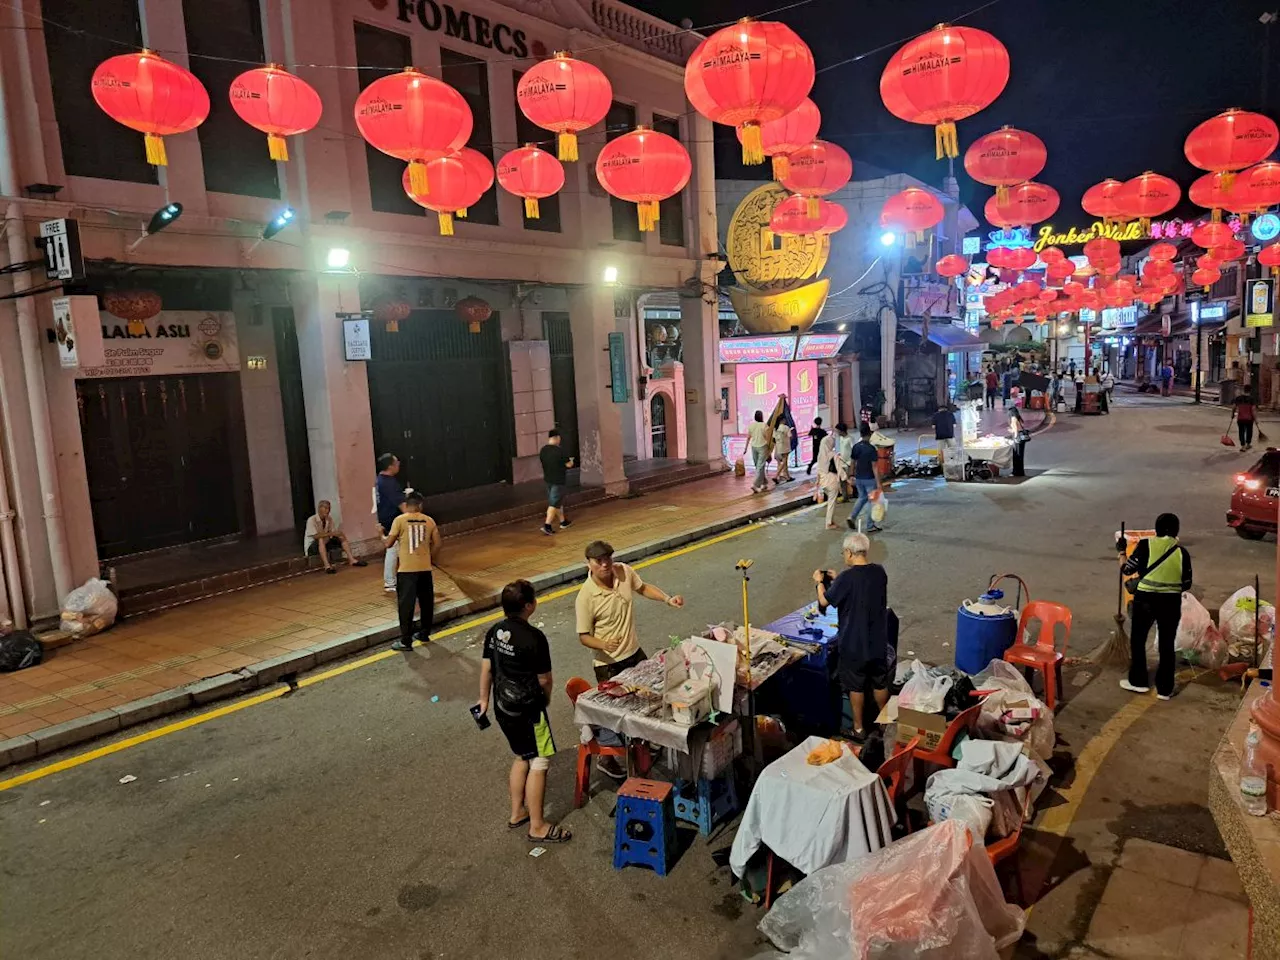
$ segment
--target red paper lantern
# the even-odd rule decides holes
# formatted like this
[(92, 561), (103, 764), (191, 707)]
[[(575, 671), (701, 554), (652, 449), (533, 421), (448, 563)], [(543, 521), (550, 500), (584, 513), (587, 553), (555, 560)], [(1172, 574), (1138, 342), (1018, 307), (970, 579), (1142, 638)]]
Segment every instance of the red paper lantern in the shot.
[(1244, 255), (1246, 249), (1243, 242), (1234, 237), (1210, 249), (1210, 253), (1219, 263), (1238, 259)]
[(1038, 299), (1046, 304), (1051, 303), (1059, 297), (1059, 290), (1051, 288), (1047, 288), (1041, 290), (1037, 295)]
[(945, 214), (942, 204), (932, 193), (917, 187), (909, 187), (888, 198), (882, 209), (879, 220), (881, 227), (904, 232), (909, 245), (917, 242), (916, 237), (940, 223)]
[(578, 161), (577, 133), (604, 120), (611, 105), (613, 96), (610, 82), (604, 73), (594, 65), (571, 57), (563, 52), (556, 52), (552, 58), (536, 64), (523, 74), (517, 85), (517, 103), (523, 114), (537, 126), (558, 134), (558, 159), (562, 161)]
[(1213, 222), (1221, 219), (1221, 210), (1231, 203), (1231, 192), (1224, 183), (1226, 175), (1222, 173), (1207, 173), (1195, 180), (1188, 189), (1188, 197), (1192, 203), (1210, 210)]
[(819, 216), (810, 218), (807, 198), (797, 195), (785, 199), (774, 208), (770, 222), (769, 230), (780, 235), (828, 235), (842, 229), (848, 224), (848, 214), (841, 205), (819, 199)]
[(426, 162), (454, 154), (462, 148), (471, 136), (473, 121), (470, 109), (462, 95), (445, 83), (410, 67), (399, 73), (379, 78), (367, 86), (357, 97), (354, 113), (357, 127), (362, 137), (375, 149), (409, 163), (409, 178), (414, 194), (425, 195), (428, 190)]
[(1010, 248), (999, 246), (988, 248), (986, 255), (986, 262), (991, 266), (999, 268), (1007, 266), (1006, 261)]
[(998, 202), (1003, 203), (1007, 200), (1009, 187), (1032, 179), (1042, 171), (1048, 158), (1044, 142), (1033, 134), (1005, 125), (999, 130), (982, 136), (967, 149), (964, 156), (964, 168), (975, 181), (995, 187)]
[(1098, 262), (1108, 261), (1119, 257), (1120, 245), (1116, 240), (1105, 237), (1098, 237), (1084, 244), (1083, 253), (1090, 263), (1096, 266)]
[(1192, 231), (1191, 238), (1193, 243), (1206, 249), (1215, 247), (1233, 238), (1234, 234), (1230, 227), (1224, 223), (1211, 221), (1211, 222), (1201, 224)]
[(991, 318), (990, 325), (993, 330), (999, 330), (1003, 325), (1004, 321), (1001, 317), (997, 316)]
[(1197, 267), (1208, 269), (1216, 269), (1220, 266), (1220, 262), (1211, 254), (1207, 253), (1195, 259)]
[[(772, 172), (775, 180), (780, 181), (788, 175), (789, 164), (788, 155), (816, 139), (820, 130), (821, 116), (815, 104), (807, 96), (798, 107), (777, 120), (761, 123), (759, 128), (763, 153), (772, 158)], [(737, 136), (741, 142), (743, 136), (742, 129), (737, 129)]]
[(969, 262), (964, 256), (957, 254), (948, 254), (937, 261), (935, 265), (935, 272), (941, 277), (954, 278), (966, 274), (969, 269)]
[(1280, 131), (1273, 120), (1261, 114), (1232, 109), (1200, 124), (1188, 136), (1184, 145), (1184, 151), (1188, 160), (1195, 166), (1208, 171), (1225, 173), (1224, 187), (1230, 189), (1236, 172), (1266, 159), (1275, 149), (1280, 138)]
[(468, 323), (469, 333), (476, 334), (481, 333), (481, 325), (492, 316), (492, 308), (489, 303), (480, 298), (473, 296), (468, 296), (458, 301), (454, 308), (456, 313)]
[(1211, 286), (1217, 282), (1221, 277), (1220, 272), (1216, 269), (1200, 267), (1192, 274), (1192, 282), (1203, 287), (1204, 292), (1208, 292)]
[(1261, 249), (1257, 255), (1257, 260), (1260, 265), (1271, 268), (1273, 276), (1280, 276), (1280, 241), (1269, 245)]
[(1007, 191), (1007, 201), (1000, 202), (998, 193), (996, 207), (1001, 217), (1012, 222), (1015, 226), (1025, 226), (1041, 222), (1048, 219), (1057, 211), (1059, 204), (1059, 196), (1056, 190), (1049, 186), (1035, 182), (1017, 184)]
[(109, 313), (127, 322), (127, 333), (131, 336), (140, 336), (146, 333), (145, 321), (156, 316), (163, 308), (162, 298), (154, 291), (141, 289), (139, 290), (111, 291), (103, 294), (103, 308)]
[(1018, 225), (1010, 218), (1010, 212), (1003, 209), (999, 203), (996, 195), (991, 195), (984, 204), (984, 217), (988, 223), (1006, 230), (1011, 229)]
[(1175, 273), (1160, 279), (1160, 284), (1166, 296), (1180, 295), (1185, 289), (1184, 279), (1180, 274)]
[(465, 147), (453, 155), (463, 162), (468, 172), (469, 202), (455, 212), (457, 217), (467, 218), (467, 208), (473, 205), (493, 186), (495, 178), (494, 166), (486, 155), (472, 148)]
[(1085, 191), (1080, 204), (1085, 212), (1106, 222), (1129, 219), (1131, 215), (1124, 206), (1122, 200), (1123, 182), (1109, 178)]
[[(441, 236), (454, 236), (453, 216), (478, 200), (488, 186), (476, 192), (483, 180), (479, 178), (477, 169), (456, 154), (451, 156), (433, 159), (423, 164), (422, 172), (428, 186), (427, 190), (419, 190), (415, 187), (412, 167), (406, 169), (402, 177), (402, 184), (408, 196), (420, 205), (437, 213)], [(493, 181), (490, 174), (489, 185)]]
[(955, 157), (959, 154), (955, 123), (972, 115), (991, 104), (1002, 92), (1009, 79), (1009, 58), (1006, 48), (991, 34), (976, 28), (940, 25), (908, 42), (891, 57), (880, 79), (881, 98), (889, 112), (906, 121), (935, 126), (936, 158)]
[(1149, 226), (1150, 219), (1159, 216), (1173, 209), (1181, 199), (1181, 189), (1176, 182), (1165, 176), (1148, 171), (1124, 183), (1120, 201), (1122, 206), (1129, 215), (1138, 218), (1143, 229)]
[(1162, 261), (1172, 261), (1177, 255), (1178, 250), (1175, 245), (1166, 242), (1162, 242), (1154, 245), (1150, 250), (1148, 254), (1151, 259)]
[(1143, 278), (1160, 279), (1172, 275), (1175, 269), (1172, 262), (1165, 260), (1161, 260), (1149, 259), (1144, 265), (1142, 269)]
[(162, 137), (189, 131), (200, 125), (209, 116), (210, 102), (206, 90), (197, 78), (188, 70), (144, 49), (141, 53), (119, 55), (103, 61), (94, 71), (91, 83), (92, 96), (100, 108), (117, 122), (144, 134), (147, 163), (158, 166), (168, 165)]
[(781, 22), (744, 20), (718, 30), (701, 42), (689, 57), (685, 74), (685, 88), (689, 100), (696, 110), (711, 121), (738, 128), (743, 150), (743, 162), (750, 165), (764, 162), (761, 125), (784, 117), (799, 107), (811, 90), (816, 75), (813, 57), (807, 45), (787, 26)]
[(377, 321), (383, 323), (387, 332), (392, 333), (399, 332), (399, 323), (404, 320), (410, 315), (412, 308), (408, 302), (401, 298), (392, 297), (378, 301), (373, 308), (373, 318)]
[(286, 137), (305, 133), (317, 125), (323, 112), (320, 96), (311, 85), (274, 64), (243, 72), (233, 81), (229, 90), (230, 103), (237, 115), (251, 126), (267, 134), (270, 158), (277, 161), (289, 160)]
[(645, 232), (652, 231), (659, 217), (659, 202), (680, 192), (688, 182), (692, 171), (691, 158), (681, 143), (673, 138), (639, 125), (635, 130), (608, 142), (597, 158), (596, 173), (601, 186), (613, 196), (638, 205), (639, 230)]
[(1261, 213), (1267, 208), (1280, 204), (1280, 161), (1266, 161), (1249, 168), (1238, 175), (1234, 189), (1243, 193), (1250, 208), (1248, 212)]
[(1055, 246), (1049, 246), (1039, 252), (1039, 257), (1047, 266), (1065, 259), (1065, 253), (1059, 248)]
[(1017, 270), (1024, 270), (1033, 266), (1038, 258), (1032, 249), (1024, 247), (1018, 248), (1011, 248), (1006, 261), (1008, 266)]
[(507, 191), (524, 199), (525, 217), (529, 219), (540, 218), (539, 200), (553, 195), (563, 188), (565, 180), (564, 168), (557, 158), (534, 145), (530, 144), (507, 153), (499, 159), (496, 170), (498, 183)]
[(784, 187), (813, 201), (809, 205), (811, 215), (816, 215), (817, 206), (816, 199), (830, 194), (847, 184), (852, 175), (853, 165), (848, 153), (835, 144), (822, 140), (815, 140), (788, 155), (788, 174), (781, 182)]
[(1030, 299), (1038, 296), (1042, 289), (1041, 285), (1035, 281), (1029, 280), (1025, 280), (1016, 285), (1015, 289), (1020, 299)]

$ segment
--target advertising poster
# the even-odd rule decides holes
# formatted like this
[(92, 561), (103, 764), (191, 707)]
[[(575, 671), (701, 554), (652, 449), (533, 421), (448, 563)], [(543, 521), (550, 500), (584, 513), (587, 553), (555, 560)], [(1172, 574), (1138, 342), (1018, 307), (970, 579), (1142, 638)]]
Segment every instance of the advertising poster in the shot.
[(234, 314), (229, 312), (207, 311), (162, 311), (147, 321), (142, 334), (129, 335), (125, 321), (104, 312), (100, 313), (104, 361), (102, 365), (81, 367), (79, 377), (86, 378), (190, 374), (239, 371), (240, 366)]
[(752, 364), (738, 364), (736, 368), (737, 388), (737, 430), (745, 435), (757, 409), (762, 411), (766, 421), (771, 414), (779, 396), (788, 391), (788, 363), (756, 363)]
[(790, 390), (788, 395), (798, 441), (797, 451), (803, 463), (807, 463), (812, 457), (812, 444), (807, 435), (817, 411), (818, 401), (818, 370), (816, 361), (802, 361), (790, 363)]

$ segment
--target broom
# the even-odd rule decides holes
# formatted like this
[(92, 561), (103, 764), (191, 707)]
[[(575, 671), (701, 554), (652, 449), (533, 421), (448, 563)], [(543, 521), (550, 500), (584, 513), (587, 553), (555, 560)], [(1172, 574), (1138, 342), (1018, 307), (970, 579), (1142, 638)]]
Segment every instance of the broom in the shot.
[(1230, 428), (1235, 419), (1236, 413), (1234, 409), (1233, 409), (1226, 429), (1220, 439), (1220, 443), (1225, 446), (1232, 447), (1237, 446), (1229, 434)]
[[(1114, 617), (1116, 626), (1112, 632), (1102, 658), (1102, 663), (1107, 664), (1117, 657), (1124, 661), (1129, 655), (1129, 640), (1125, 627), (1126, 617), (1124, 609), (1124, 577), (1122, 569), (1117, 568), (1117, 608)], [(1125, 525), (1122, 521), (1120, 536), (1117, 545), (1122, 552), (1125, 544)]]

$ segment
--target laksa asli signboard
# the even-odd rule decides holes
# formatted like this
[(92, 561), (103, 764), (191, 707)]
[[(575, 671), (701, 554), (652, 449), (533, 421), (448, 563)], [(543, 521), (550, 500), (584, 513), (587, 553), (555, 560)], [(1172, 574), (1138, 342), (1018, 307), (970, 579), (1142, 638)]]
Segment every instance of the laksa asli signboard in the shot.
[[(102, 329), (103, 359), (102, 366), (83, 366), (76, 373), (76, 377), (89, 378), (175, 375), (182, 374), (236, 372), (240, 367), (234, 313), (218, 311), (163, 311), (145, 322), (145, 333), (133, 335), (128, 334), (126, 322), (104, 311), (99, 314)], [(56, 347), (55, 331), (49, 330), (49, 336)]]

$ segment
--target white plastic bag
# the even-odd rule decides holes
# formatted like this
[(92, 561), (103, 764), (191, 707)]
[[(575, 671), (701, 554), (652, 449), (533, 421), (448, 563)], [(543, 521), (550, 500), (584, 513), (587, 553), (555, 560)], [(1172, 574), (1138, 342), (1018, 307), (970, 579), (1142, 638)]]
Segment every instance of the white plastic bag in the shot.
[(877, 960), (997, 960), (998, 952), (1020, 939), (1025, 923), (1023, 910), (1006, 902), (983, 845), (971, 841), (967, 828), (959, 821), (947, 820), (915, 833), (876, 852), (815, 871), (778, 899), (758, 927), (789, 960), (842, 960), (870, 958)]
[[(1174, 647), (1187, 662), (1211, 669), (1218, 669), (1226, 663), (1228, 654), (1227, 646), (1218, 627), (1214, 623), (1209, 612), (1189, 591), (1182, 594), (1182, 611)], [(1158, 638), (1152, 630), (1151, 649), (1158, 653)]]
[(945, 698), (953, 683), (953, 678), (947, 675), (932, 676), (921, 661), (913, 660), (911, 678), (906, 682), (898, 696), (898, 705), (900, 709), (904, 708), (926, 713), (939, 713), (943, 711)]
[(113, 624), (117, 616), (118, 602), (107, 581), (91, 577), (84, 585), (70, 591), (62, 604), (61, 629), (78, 638), (90, 636), (105, 630)]
[[(1263, 642), (1259, 644), (1260, 658), (1267, 645), (1266, 639), (1274, 635), (1275, 623), (1275, 607), (1264, 601), (1259, 605), (1253, 586), (1249, 585), (1238, 590), (1223, 603), (1219, 612), (1219, 628), (1227, 644), (1230, 658), (1234, 660), (1252, 660), (1255, 635)], [(1255, 610), (1256, 614), (1256, 632), (1255, 627)]]
[(977, 722), (977, 730), (984, 738), (1025, 743), (1034, 756), (1046, 761), (1051, 757), (1056, 739), (1053, 714), (1044, 703), (1034, 696), (1031, 688), (1016, 667), (1002, 660), (993, 659), (985, 670), (973, 677), (975, 690), (991, 692), (983, 699)]

